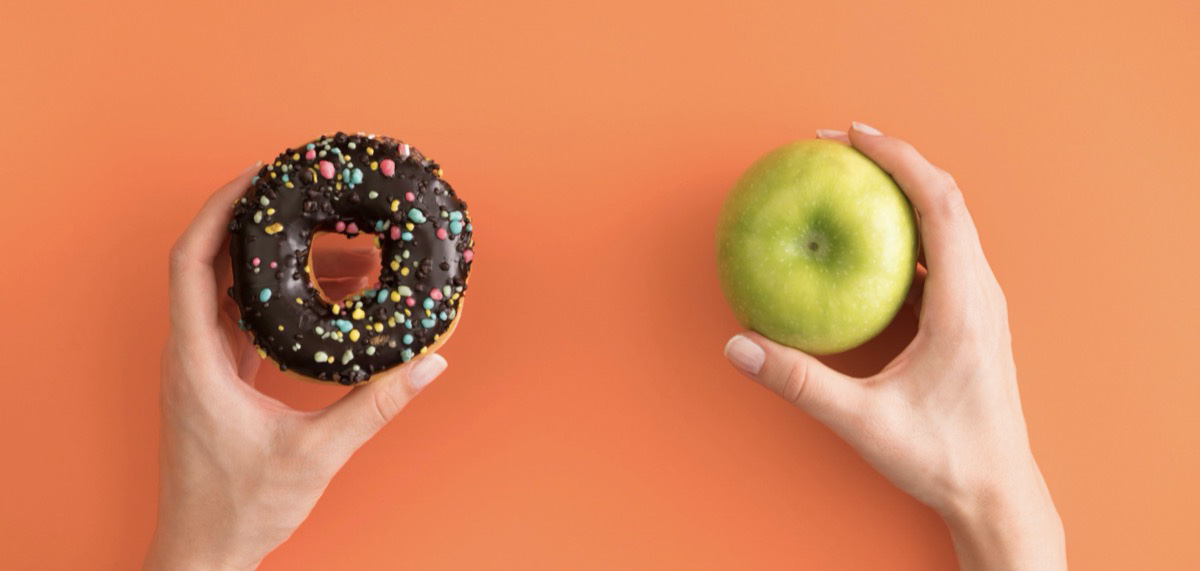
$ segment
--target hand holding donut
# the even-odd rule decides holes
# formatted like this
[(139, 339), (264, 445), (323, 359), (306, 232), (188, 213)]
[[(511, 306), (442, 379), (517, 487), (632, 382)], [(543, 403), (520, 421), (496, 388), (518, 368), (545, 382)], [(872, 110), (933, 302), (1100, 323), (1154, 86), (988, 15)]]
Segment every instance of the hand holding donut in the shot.
[[(226, 244), (233, 203), (252, 185), (253, 167), (222, 187), (211, 197), (170, 252), (170, 333), (163, 355), (161, 394), (160, 491), (157, 528), (144, 566), (148, 569), (251, 569), (305, 519), (335, 473), (359, 447), (389, 422), (419, 391), (442, 372), (448, 364), (441, 356), (428, 352), (403, 365), (375, 374), (371, 382), (357, 387), (326, 409), (310, 412), (297, 411), (255, 390), (253, 381), (261, 359), (245, 333), (237, 329), (237, 309), (218, 287), (231, 270)], [(313, 262), (331, 277), (319, 284), (326, 293), (358, 291), (365, 286), (357, 276), (380, 264), (372, 252), (358, 252)]]
[(939, 512), (948, 523), (963, 569), (1066, 569), (1063, 528), (1030, 448), (1018, 393), (1005, 298), (984, 255), (976, 230), (953, 178), (924, 159), (910, 144), (855, 122), (852, 132), (818, 131), (819, 136), (851, 144), (891, 174), (916, 208), (928, 270), (919, 272), (913, 293), (920, 313), (919, 331), (909, 346), (881, 372), (868, 379), (856, 379), (833, 370), (811, 356), (752, 333), (735, 335), (726, 345), (725, 354), (738, 369), (824, 423), (856, 449), (865, 460), (898, 487)]

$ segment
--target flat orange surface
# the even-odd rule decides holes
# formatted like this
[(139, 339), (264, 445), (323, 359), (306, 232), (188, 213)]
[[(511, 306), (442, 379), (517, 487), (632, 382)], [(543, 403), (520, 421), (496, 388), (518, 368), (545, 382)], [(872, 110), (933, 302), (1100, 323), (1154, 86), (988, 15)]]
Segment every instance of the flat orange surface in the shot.
[[(154, 525), (159, 358), (166, 333), (166, 251), (210, 192), (249, 164), (323, 132), (363, 130), (405, 138), (439, 161), (476, 219), (478, 248), (465, 317), (445, 351), (451, 368), (348, 464), (295, 537), (265, 561), (265, 569), (945, 569), (955, 565), (947, 531), (933, 513), (888, 485), (830, 432), (730, 369), (720, 351), (737, 327), (716, 285), (712, 232), (723, 195), (743, 168), (770, 147), (857, 119), (907, 138), (959, 179), (1010, 306), (1022, 392), (1033, 445), (1065, 522), (1071, 564), (1078, 569), (1200, 569), (1200, 381), (1193, 363), (1200, 348), (1200, 4), (1193, 2), (1006, 2), (968, 8), (960, 2), (736, 2), (724, 7), (690, 2), (430, 3), (415, 7), (363, 0), (354, 2), (216, 2), (100, 3), (4, 2), (0, 17), (0, 110), (4, 263), (2, 323), (0, 566), (15, 569), (130, 569), (140, 561)], [(867, 347), (834, 360), (856, 374), (876, 371), (914, 331), (909, 318)], [(308, 408), (332, 400), (341, 390), (288, 380), (268, 370), (260, 382), (271, 394)]]

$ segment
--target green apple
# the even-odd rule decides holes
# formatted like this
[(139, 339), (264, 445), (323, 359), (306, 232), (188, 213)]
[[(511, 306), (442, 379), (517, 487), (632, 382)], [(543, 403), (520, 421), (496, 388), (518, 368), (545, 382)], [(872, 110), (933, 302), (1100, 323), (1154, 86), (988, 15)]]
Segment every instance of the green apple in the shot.
[(906, 197), (887, 173), (851, 146), (827, 140), (807, 140), (788, 144), (763, 156), (744, 173), (726, 199), (717, 229), (718, 270), (722, 288), (737, 318), (744, 326), (780, 343), (816, 354), (835, 353), (855, 347), (877, 335), (889, 324), (905, 300), (915, 272), (918, 240), (914, 214)]

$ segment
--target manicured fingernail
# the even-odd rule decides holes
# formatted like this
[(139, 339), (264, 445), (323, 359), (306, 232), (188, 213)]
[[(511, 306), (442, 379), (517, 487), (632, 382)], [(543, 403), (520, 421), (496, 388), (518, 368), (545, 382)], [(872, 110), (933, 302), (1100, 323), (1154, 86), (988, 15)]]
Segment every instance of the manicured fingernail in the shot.
[(724, 350), (725, 355), (737, 368), (750, 375), (757, 375), (765, 360), (765, 352), (760, 346), (745, 336), (738, 334), (731, 338), (727, 343)]
[(414, 365), (410, 373), (410, 383), (413, 389), (418, 391), (424, 388), (445, 370), (448, 364), (446, 360), (441, 356), (435, 353), (422, 358)]
[(834, 138), (844, 136), (846, 135), (846, 132), (838, 130), (826, 129), (817, 129), (816, 134), (817, 138)]
[(852, 122), (852, 128), (857, 131), (864, 134), (873, 135), (882, 135), (883, 133), (876, 129), (866, 124), (854, 121), (856, 122)]

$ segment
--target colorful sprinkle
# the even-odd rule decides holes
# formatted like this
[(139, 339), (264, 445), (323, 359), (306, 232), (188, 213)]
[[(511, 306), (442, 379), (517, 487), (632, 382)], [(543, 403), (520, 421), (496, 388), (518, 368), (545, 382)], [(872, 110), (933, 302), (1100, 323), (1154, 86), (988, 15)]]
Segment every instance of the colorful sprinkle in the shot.
[(385, 159), (380, 162), (380, 169), (383, 175), (390, 178), (394, 176), (395, 172), (395, 162), (391, 159)]
[(354, 329), (349, 332), (349, 337), (352, 342), (358, 341), (361, 335), (357, 329)]
[(323, 351), (317, 351), (314, 356), (314, 360), (317, 362), (326, 362), (329, 358), (327, 354)]
[(414, 337), (410, 334), (405, 334), (402, 338), (402, 342), (406, 345), (410, 344), (414, 341)]
[(283, 230), (283, 226), (280, 222), (276, 222), (264, 228), (265, 233), (269, 235), (273, 235)]
[(335, 225), (335, 230), (340, 233), (340, 232), (344, 232), (346, 229), (346, 225), (344, 221), (337, 221)]
[(261, 302), (266, 303), (272, 296), (271, 290), (267, 288), (263, 288), (259, 294), (259, 298)]
[(330, 180), (334, 178), (335, 172), (334, 165), (329, 161), (323, 160), (319, 162), (319, 169), (321, 176), (325, 178)]
[(447, 228), (438, 228), (436, 232), (437, 239), (446, 240), (448, 237)]
[(473, 249), (466, 249), (463, 253), (463, 257), (464, 261), (468, 262), (468, 263), (472, 261), (473, 257)]
[(356, 223), (352, 222), (347, 225), (345, 229), (347, 234), (356, 234), (359, 232), (359, 228), (357, 227)]
[(405, 197), (407, 201), (411, 202), (415, 201), (415, 196), (413, 192), (406, 192)]
[(316, 158), (316, 152), (315, 150), (310, 148), (306, 152), (304, 156), (305, 159), (310, 161)]
[(251, 262), (253, 266), (257, 266), (256, 267), (260, 265), (261, 261), (259, 257), (254, 257)]
[(389, 236), (391, 240), (398, 240), (402, 237), (402, 232), (398, 226), (392, 226), (389, 231)]
[(385, 288), (386, 289), (381, 289), (378, 293), (376, 297), (376, 303), (383, 303), (388, 297), (389, 291)]
[(416, 208), (411, 208), (407, 214), (409, 219), (416, 223), (422, 223), (427, 220), (423, 212)]
[(430, 297), (434, 300), (439, 301), (443, 299), (443, 294), (441, 290), (435, 289), (430, 292)]
[(356, 308), (352, 313), (351, 317), (355, 320), (362, 320), (365, 316), (365, 311), (361, 308)]
[(415, 298), (411, 297), (407, 297), (409, 298), (406, 298), (405, 302), (408, 307), (412, 307), (415, 306), (416, 302), (415, 303)]
[(463, 223), (460, 221), (451, 221), (449, 225), (449, 229), (451, 234), (456, 235), (461, 234), (463, 227)]
[(341, 360), (342, 365), (347, 364), (354, 358), (353, 353), (351, 349), (347, 349), (343, 354)]
[(432, 309), (434, 306), (434, 300), (430, 298), (428, 298), (423, 301), (422, 305), (424, 309)]

